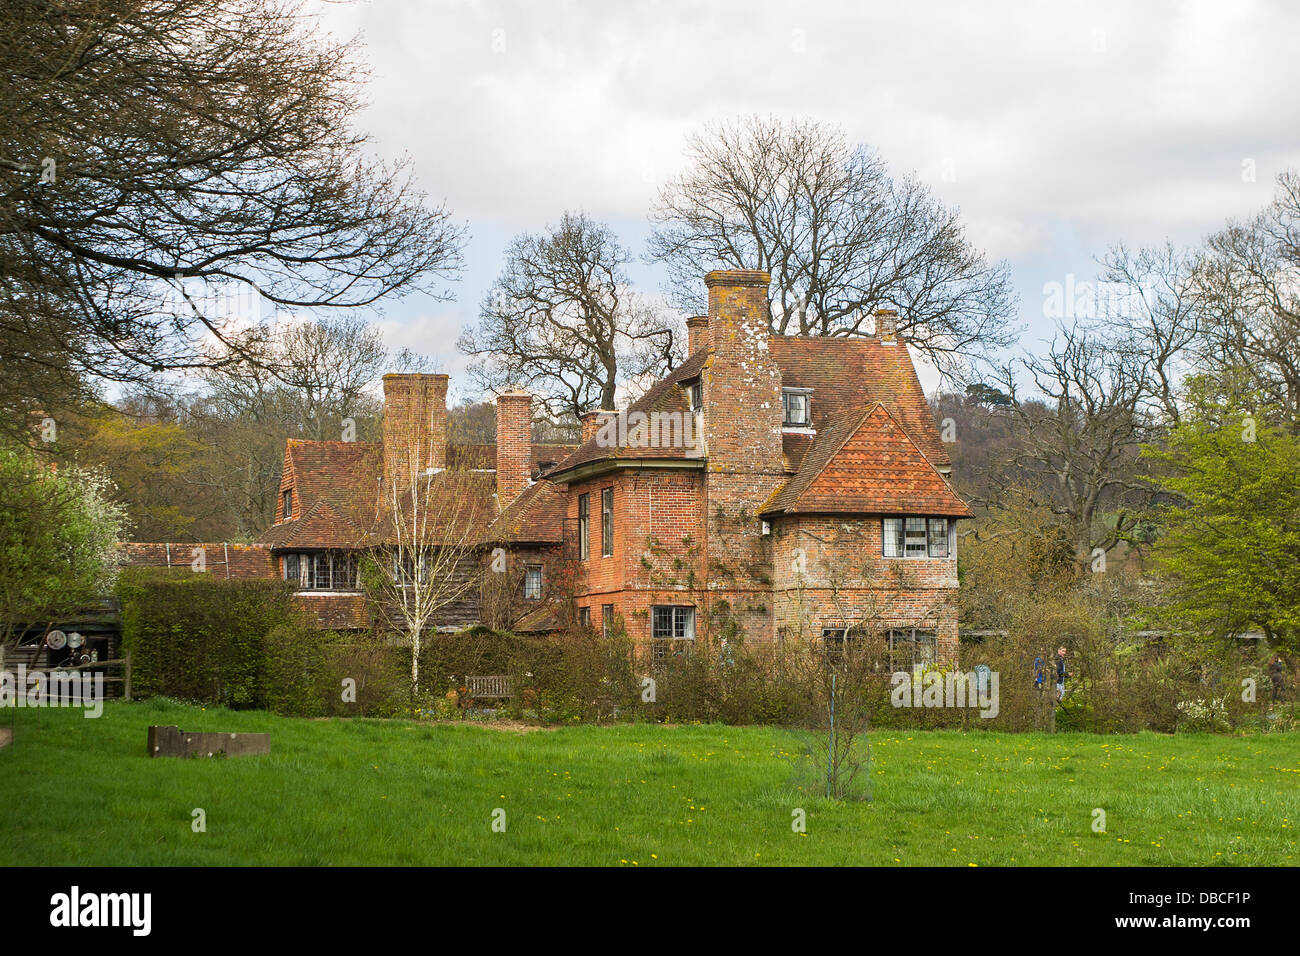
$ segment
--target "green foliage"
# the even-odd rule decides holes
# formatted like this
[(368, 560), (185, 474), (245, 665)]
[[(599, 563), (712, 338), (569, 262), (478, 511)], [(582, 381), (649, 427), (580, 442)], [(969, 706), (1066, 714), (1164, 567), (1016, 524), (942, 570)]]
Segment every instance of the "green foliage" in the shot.
[[(133, 656), (133, 688), (142, 695), (157, 695), (236, 707), (262, 706), (262, 682), (266, 667), (266, 637), (285, 625), (301, 625), (288, 583), (278, 580), (229, 580), (185, 570), (129, 569), (122, 573), (117, 590), (122, 604), (123, 643)], [(283, 667), (277, 662), (276, 673), (283, 674)]]
[(111, 586), (114, 570), (113, 551), (123, 529), (123, 510), (109, 502), (109, 485), (98, 473), (76, 469), (48, 470), (28, 452), (0, 449), (0, 639), (5, 639), (16, 624), (46, 619), (96, 600)]
[(1159, 483), (1171, 500), (1159, 513), (1160, 535), (1155, 554), (1175, 586), (1166, 615), (1189, 629), (1225, 636), (1257, 628), (1291, 651), (1300, 650), (1300, 438), (1270, 423), (1266, 408), (1251, 413), (1213, 399), (1193, 385), (1191, 409), (1178, 428), (1172, 431), (1164, 448), (1145, 448), (1143, 454), (1165, 467)]

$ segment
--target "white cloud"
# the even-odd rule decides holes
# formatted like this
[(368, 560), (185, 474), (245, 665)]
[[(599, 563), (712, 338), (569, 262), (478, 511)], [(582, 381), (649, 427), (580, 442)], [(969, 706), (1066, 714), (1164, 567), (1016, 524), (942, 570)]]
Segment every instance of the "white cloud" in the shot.
[[(897, 4), (744, 2), (510, 3), (383, 0), (352, 5), (322, 4), (324, 23), (342, 36), (361, 31), (373, 73), (364, 123), (385, 155), (409, 154), (425, 186), (469, 222), (476, 237), (454, 309), (413, 300), (391, 308), (391, 340), (444, 356), (453, 375), (458, 362), (452, 329), (473, 315), (510, 235), (542, 226), (570, 207), (622, 223), (641, 224), (658, 184), (679, 166), (684, 136), (704, 122), (749, 111), (807, 115), (842, 123), (854, 139), (874, 144), (897, 171), (914, 171), (946, 201), (960, 206), (972, 239), (993, 257), (1009, 259), (1022, 294), (1041, 285), (1041, 276), (1078, 272), (1111, 242), (1193, 241), (1232, 216), (1247, 216), (1267, 201), (1275, 173), (1300, 161), (1300, 134), (1294, 92), (1300, 85), (1300, 60), (1291, 48), (1300, 27), (1300, 7), (1282, 3), (1013, 3), (959, 6), (938, 0)], [(1256, 162), (1257, 182), (1242, 183), (1242, 161)], [(632, 226), (624, 238), (639, 241), (645, 229)], [(1024, 320), (1037, 321), (1032, 297)]]

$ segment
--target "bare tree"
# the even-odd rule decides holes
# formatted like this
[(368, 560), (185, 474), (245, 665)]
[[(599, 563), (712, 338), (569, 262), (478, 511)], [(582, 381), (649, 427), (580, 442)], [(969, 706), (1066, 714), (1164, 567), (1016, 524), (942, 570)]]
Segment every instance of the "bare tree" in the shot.
[[(97, 378), (140, 383), (160, 370), (203, 367), (252, 355), (258, 339), (211, 302), (213, 288), (251, 290), (268, 303), (294, 308), (359, 307), (418, 288), (442, 295), (441, 283), (459, 273), (463, 228), (413, 186), (405, 167), (369, 161), (362, 153), (367, 139), (353, 127), (364, 76), (351, 46), (323, 38), (295, 0), (11, 0), (0, 14), (0, 349), (7, 359), (3, 403), (12, 409), (74, 391)], [(226, 347), (216, 360), (201, 345), (215, 339)]]
[(1300, 433), (1300, 171), (1291, 169), (1278, 176), (1278, 191), (1273, 201), (1258, 215), (1246, 223), (1232, 223), (1210, 238), (1196, 275), (1204, 317), (1203, 359), (1210, 367), (1223, 370), (1229, 379), (1241, 372), (1248, 373), (1233, 391), (1258, 393), (1265, 402), (1283, 409), (1293, 433)]
[(425, 635), (435, 628), (473, 623), (473, 609), (465, 609), (479, 588), (477, 545), (480, 533), (492, 516), (492, 477), (469, 469), (428, 472), (420, 470), (421, 450), (417, 441), (408, 458), (409, 466), (397, 479), (387, 482), (378, 531), (367, 552), (367, 570), (362, 574), (381, 630), (402, 640), (410, 649), (412, 694), (419, 694), (420, 658)]
[(866, 317), (880, 306), (899, 311), (898, 330), (947, 374), (956, 375), (968, 349), (1008, 344), (1013, 295), (1005, 263), (990, 264), (969, 242), (956, 212), (945, 207), (914, 177), (894, 178), (881, 158), (867, 146), (850, 147), (840, 127), (754, 115), (707, 126), (688, 140), (689, 169), (664, 187), (650, 216), (659, 227), (651, 242), (651, 255), (668, 266), (675, 304), (689, 311), (701, 312), (700, 272), (704, 266), (762, 269), (771, 273), (772, 331), (783, 335), (871, 335)]
[(1140, 521), (1142, 506), (1148, 502), (1152, 489), (1140, 478), (1139, 445), (1152, 435), (1151, 420), (1144, 410), (1151, 389), (1146, 359), (1123, 341), (1105, 336), (1104, 330), (1076, 325), (1061, 328), (1044, 356), (1027, 356), (1003, 368), (996, 380), (1010, 401), (1005, 413), (1014, 418), (1019, 434), (1006, 474), (1011, 484), (1005, 490), (1032, 498), (1031, 504), (1044, 506), (1062, 522), (1082, 567), (1088, 567), (1098, 549), (1105, 553), (1127, 538)]
[(641, 374), (667, 371), (676, 355), (673, 326), (631, 288), (625, 268), (632, 257), (608, 226), (579, 213), (564, 213), (558, 225), (539, 235), (521, 234), (510, 245), (504, 270), (482, 303), (478, 329), (465, 331), (459, 346), (464, 352), (484, 358), (473, 372), (481, 386), (496, 392), (515, 385), (529, 389), (552, 415), (566, 413), (576, 417), (592, 408), (613, 408), (618, 385)]
[(1182, 379), (1196, 364), (1196, 346), (1201, 337), (1203, 323), (1201, 300), (1196, 280), (1197, 262), (1195, 253), (1177, 249), (1171, 244), (1132, 251), (1121, 243), (1113, 247), (1103, 261), (1102, 281), (1125, 290), (1112, 305), (1118, 313), (1102, 316), (1114, 330), (1121, 331), (1125, 350), (1140, 356), (1144, 362), (1153, 410), (1162, 416), (1167, 425), (1176, 426), (1180, 420), (1179, 396)]

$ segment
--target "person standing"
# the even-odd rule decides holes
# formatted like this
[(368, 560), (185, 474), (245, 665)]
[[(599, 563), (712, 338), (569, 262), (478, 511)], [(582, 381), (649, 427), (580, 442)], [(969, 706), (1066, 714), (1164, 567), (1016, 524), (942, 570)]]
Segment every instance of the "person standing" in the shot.
[(1275, 654), (1269, 664), (1268, 671), (1271, 683), (1271, 698), (1273, 702), (1281, 702), (1285, 695), (1284, 666), (1279, 655)]
[(1065, 683), (1067, 676), (1071, 676), (1067, 669), (1066, 662), (1066, 647), (1060, 647), (1057, 652), (1056, 669), (1056, 679), (1057, 701), (1059, 702), (1063, 700), (1065, 689)]

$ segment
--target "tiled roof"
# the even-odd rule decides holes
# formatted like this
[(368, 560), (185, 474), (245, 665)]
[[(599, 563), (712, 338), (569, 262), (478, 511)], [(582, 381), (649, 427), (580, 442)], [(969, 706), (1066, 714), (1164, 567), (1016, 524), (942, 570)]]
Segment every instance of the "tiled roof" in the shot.
[(121, 542), (117, 545), (119, 561), (123, 566), (193, 568), (195, 559), (202, 554), (204, 570), (220, 577), (241, 578), (269, 578), (278, 576), (269, 548), (263, 544), (237, 544), (221, 542), (162, 543)]
[[(277, 549), (350, 549), (370, 546), (392, 534), (391, 520), (382, 493), (383, 451), (380, 443), (289, 440), (284, 465), (299, 502), (297, 517), (273, 525), (262, 535), (262, 543)], [(453, 495), (469, 506), (456, 515), (452, 537), (462, 538), (463, 527), (458, 523), (467, 515), (483, 529), (495, 518), (495, 445), (449, 445), (448, 454), (450, 469), (433, 476), (429, 491), (431, 506), (452, 515), (442, 499)], [(573, 451), (573, 446), (533, 444), (532, 464), (560, 460)], [(445, 528), (429, 528), (429, 535), (436, 538)]]
[(971, 517), (971, 512), (882, 403), (873, 403), (869, 408), (838, 412), (823, 420), (816, 440), (803, 457), (799, 470), (760, 511), (765, 514), (815, 513), (820, 514), (911, 514)]
[(289, 439), (286, 448), (285, 470), (294, 487), (299, 506), (296, 517), (273, 525), (263, 536), (263, 541), (277, 548), (358, 548), (375, 526), (382, 470), (382, 447), (379, 443), (305, 440)]
[[(932, 414), (905, 344), (883, 345), (879, 339), (864, 337), (809, 337), (773, 336), (768, 339), (769, 353), (781, 372), (783, 388), (812, 388), (811, 409), (813, 427), (820, 431), (825, 422), (846, 411), (861, 410), (876, 402), (885, 403), (892, 415), (935, 467), (950, 468), (950, 459), (936, 429)], [(690, 411), (687, 395), (676, 385), (698, 378), (708, 358), (708, 351), (702, 348), (630, 406), (627, 412)], [(696, 459), (684, 448), (601, 447), (593, 436), (557, 467), (553, 475), (604, 459)], [(786, 433), (782, 443), (791, 469), (795, 471), (812, 441), (812, 437)]]
[(820, 429), (823, 421), (845, 411), (864, 408), (873, 402), (881, 402), (935, 467), (950, 467), (950, 459), (934, 424), (934, 419), (905, 344), (883, 345), (879, 339), (870, 337), (810, 337), (774, 336), (769, 339), (770, 354), (780, 369), (784, 387), (812, 388), (811, 410), (814, 427)]
[(360, 629), (370, 626), (370, 618), (366, 597), (361, 594), (342, 594), (315, 593), (297, 595), (299, 606), (315, 619), (315, 623), (320, 627), (330, 629)]
[[(627, 412), (673, 411), (688, 414), (690, 410), (688, 397), (678, 384), (699, 377), (708, 356), (708, 351), (701, 349), (668, 375), (654, 384), (640, 399), (628, 407)], [(630, 445), (606, 447), (599, 444), (594, 436), (578, 446), (571, 456), (561, 461), (551, 474), (555, 476), (583, 465), (607, 459), (632, 460), (697, 459), (684, 447), (637, 447)]]
[(485, 532), (483, 541), (490, 544), (505, 543), (528, 544), (560, 544), (563, 539), (563, 522), (566, 512), (566, 499), (564, 490), (550, 481), (539, 480), (529, 487), (507, 507)]
[[(458, 468), (492, 470), (496, 469), (496, 444), (448, 445), (447, 456), (448, 467), (452, 469)], [(530, 463), (535, 471), (541, 465), (548, 462), (554, 463), (562, 461), (574, 452), (575, 445), (533, 443)]]

